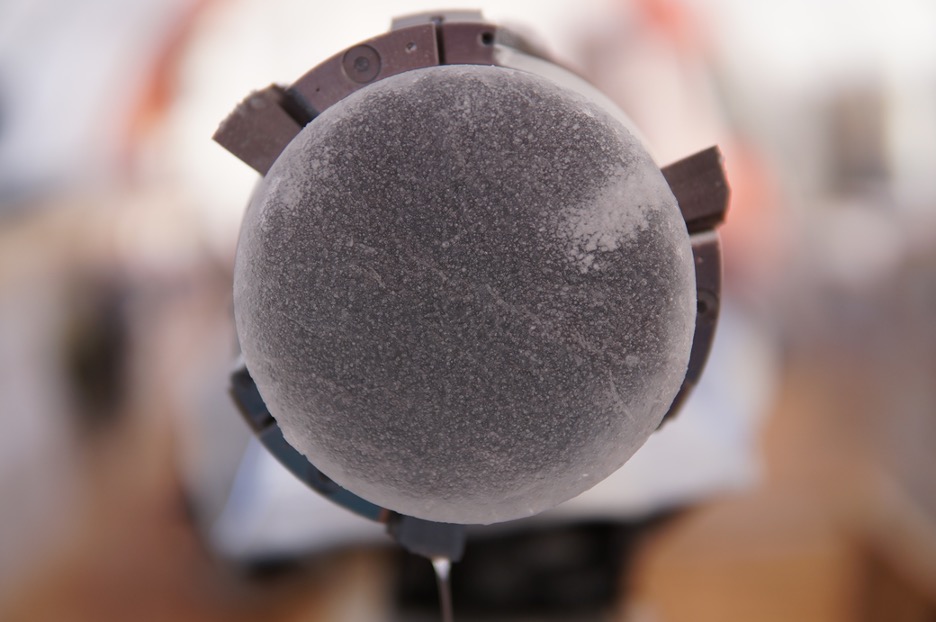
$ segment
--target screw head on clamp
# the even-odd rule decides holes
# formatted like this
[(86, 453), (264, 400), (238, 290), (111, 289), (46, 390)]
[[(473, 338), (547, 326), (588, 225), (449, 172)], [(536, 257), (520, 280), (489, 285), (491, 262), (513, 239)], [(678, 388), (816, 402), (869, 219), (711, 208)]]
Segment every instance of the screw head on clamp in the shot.
[(381, 61), (380, 56), (374, 48), (368, 45), (358, 45), (348, 50), (344, 55), (342, 65), (345, 74), (352, 80), (359, 83), (368, 83), (375, 79), (379, 74), (381, 67)]

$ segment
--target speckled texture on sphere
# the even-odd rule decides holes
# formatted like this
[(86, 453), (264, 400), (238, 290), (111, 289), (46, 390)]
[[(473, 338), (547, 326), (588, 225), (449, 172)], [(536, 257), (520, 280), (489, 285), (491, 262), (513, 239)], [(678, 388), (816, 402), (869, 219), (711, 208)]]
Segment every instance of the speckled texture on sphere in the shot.
[(684, 377), (694, 328), (695, 290), (689, 239), (672, 193), (644, 149), (616, 120), (578, 95), (532, 74), (496, 67), (446, 66), (412, 71), (370, 85), (332, 107), (305, 128), (270, 169), (246, 214), (235, 265), (235, 316), (246, 364), (288, 441), (329, 477), (363, 498), (404, 514), (445, 522), (490, 523), (532, 515), (581, 493), (620, 467), (657, 427)]

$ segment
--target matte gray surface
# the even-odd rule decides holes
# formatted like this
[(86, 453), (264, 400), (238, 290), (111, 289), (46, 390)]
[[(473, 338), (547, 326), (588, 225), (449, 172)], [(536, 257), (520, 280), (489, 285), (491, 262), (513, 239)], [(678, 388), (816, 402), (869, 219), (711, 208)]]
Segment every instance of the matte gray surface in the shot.
[(446, 66), (408, 72), (365, 87), (326, 111), (299, 134), (264, 178), (245, 217), (235, 265), (235, 317), (247, 366), (287, 439), (329, 477), (366, 499), (405, 514), (443, 522), (490, 523), (522, 517), (547, 509), (591, 487), (622, 465), (656, 428), (681, 384), (691, 345), (695, 313), (695, 287), (689, 240), (675, 200), (655, 164), (624, 127), (582, 97), (531, 74), (496, 67)]

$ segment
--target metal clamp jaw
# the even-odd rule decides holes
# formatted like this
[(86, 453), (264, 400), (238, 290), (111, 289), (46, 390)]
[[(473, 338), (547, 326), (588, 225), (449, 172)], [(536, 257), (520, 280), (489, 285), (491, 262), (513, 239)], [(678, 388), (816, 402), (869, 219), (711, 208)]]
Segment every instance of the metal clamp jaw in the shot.
[[(390, 31), (344, 50), (321, 63), (289, 86), (272, 85), (247, 97), (221, 124), (213, 139), (263, 176), (302, 128), (333, 104), (368, 84), (411, 70), (447, 64), (499, 65), (497, 51), (499, 47), (547, 60), (547, 56), (510, 31), (485, 21), (479, 12), (424, 13), (395, 19)], [(728, 202), (728, 189), (718, 148), (711, 147), (661, 169), (677, 201), (689, 232), (695, 264), (698, 307), (693, 342), (686, 377), (663, 421), (673, 417), (698, 381), (711, 348), (718, 316), (721, 285), (720, 241), (714, 228), (723, 221)], [(389, 533), (405, 548), (420, 555), (459, 560), (465, 545), (465, 526), (427, 521), (393, 512), (354, 495), (324, 475), (285, 440), (279, 427), (270, 413), (242, 361), (232, 375), (232, 395), (258, 438), (277, 459), (302, 481), (332, 501), (368, 519), (386, 524)]]
[(438, 523), (400, 514), (383, 508), (361, 498), (340, 486), (320, 471), (307, 459), (286, 441), (280, 428), (270, 413), (242, 360), (238, 362), (231, 376), (231, 394), (242, 414), (260, 441), (274, 457), (294, 475), (308, 486), (334, 503), (369, 520), (385, 524), (389, 534), (409, 551), (430, 558), (444, 558), (455, 562), (460, 559), (464, 551), (466, 527), (461, 525)]

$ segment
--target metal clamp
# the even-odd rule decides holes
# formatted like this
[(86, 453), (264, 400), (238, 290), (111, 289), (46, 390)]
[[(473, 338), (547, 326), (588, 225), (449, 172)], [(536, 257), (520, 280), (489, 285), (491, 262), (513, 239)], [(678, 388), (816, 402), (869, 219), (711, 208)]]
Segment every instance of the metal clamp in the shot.
[[(422, 13), (395, 19), (389, 32), (357, 44), (325, 60), (289, 86), (272, 85), (250, 95), (222, 122), (213, 139), (263, 176), (301, 129), (327, 108), (368, 84), (414, 69), (449, 64), (496, 65), (495, 45), (507, 46), (532, 56), (547, 57), (513, 32), (485, 21), (480, 12)], [(720, 240), (713, 229), (723, 221), (728, 203), (728, 190), (719, 149), (712, 147), (661, 169), (674, 194), (689, 231), (695, 263), (698, 306), (694, 337), (686, 377), (663, 422), (672, 418), (698, 381), (711, 348), (719, 312), (721, 285)], [(420, 555), (458, 560), (464, 549), (466, 526), (431, 522), (395, 513), (356, 496), (327, 477), (283, 438), (282, 432), (270, 413), (242, 361), (231, 376), (233, 398), (262, 443), (291, 472), (310, 487), (337, 504), (361, 516), (387, 525), (388, 531), (405, 548)]]

